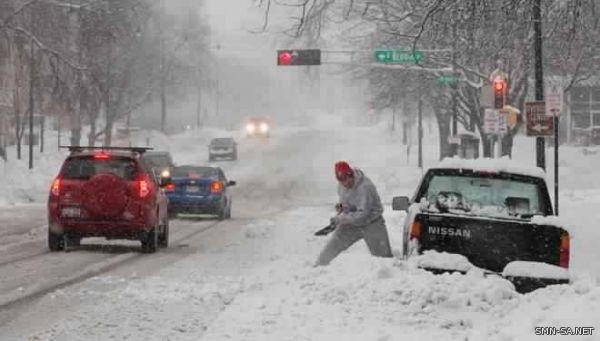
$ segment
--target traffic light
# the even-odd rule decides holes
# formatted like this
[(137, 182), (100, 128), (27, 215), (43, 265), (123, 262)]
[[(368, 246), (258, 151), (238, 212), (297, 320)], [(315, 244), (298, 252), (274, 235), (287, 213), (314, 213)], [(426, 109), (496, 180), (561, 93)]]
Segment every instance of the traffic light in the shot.
[(300, 65), (321, 65), (321, 50), (317, 49), (297, 49), (293, 50), (277, 50), (277, 65), (281, 66)]
[(507, 84), (505, 80), (499, 77), (498, 77), (493, 81), (494, 103), (494, 108), (499, 109), (503, 108), (506, 103)]

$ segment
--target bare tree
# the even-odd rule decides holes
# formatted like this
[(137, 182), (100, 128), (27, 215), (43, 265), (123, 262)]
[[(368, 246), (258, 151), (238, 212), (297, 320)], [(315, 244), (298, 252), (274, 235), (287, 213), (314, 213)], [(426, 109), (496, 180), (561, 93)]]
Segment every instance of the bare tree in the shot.
[[(346, 28), (341, 36), (356, 43), (357, 47), (371, 49), (382, 47), (394, 48), (401, 47), (425, 50), (448, 50), (452, 52), (445, 59), (431, 60), (427, 55), (424, 60), (444, 69), (451, 68), (459, 79), (457, 86), (444, 89), (435, 86), (434, 76), (448, 75), (448, 71), (432, 72), (429, 68), (416, 82), (426, 82), (416, 89), (405, 86), (405, 92), (417, 92), (422, 96), (428, 97), (436, 114), (440, 131), (440, 156), (447, 155), (448, 118), (456, 111), (456, 121), (468, 131), (478, 131), (483, 142), (484, 156), (491, 155), (490, 137), (482, 130), (482, 110), (479, 102), (481, 87), (489, 81), (488, 76), (498, 66), (509, 75), (509, 103), (522, 109), (528, 93), (531, 74), (532, 46), (532, 22), (521, 18), (531, 18), (532, 3), (525, 0), (477, 1), (431, 0), (422, 1), (370, 0), (292, 0), (285, 2), (262, 0), (255, 3), (266, 11), (263, 28), (267, 27), (269, 14), (275, 6), (284, 6), (295, 11), (296, 15), (290, 25), (289, 33), (298, 38), (308, 35), (314, 38), (321, 36), (324, 28), (337, 27), (347, 27), (349, 23), (361, 28), (363, 32)], [(598, 1), (544, 1), (544, 35), (546, 39), (546, 65), (555, 73), (559, 73), (571, 78), (570, 85), (588, 77), (600, 61), (595, 57), (599, 44), (597, 9), (600, 5)], [(403, 73), (395, 73), (396, 77), (385, 77), (386, 73), (370, 67), (367, 72), (358, 72), (369, 79), (375, 92), (374, 97), (380, 106), (395, 105), (391, 99), (400, 97), (390, 93), (390, 89), (404, 91), (393, 85), (397, 82), (404, 84), (413, 76)], [(502, 139), (503, 153), (511, 155), (513, 136), (519, 131), (521, 121)]]

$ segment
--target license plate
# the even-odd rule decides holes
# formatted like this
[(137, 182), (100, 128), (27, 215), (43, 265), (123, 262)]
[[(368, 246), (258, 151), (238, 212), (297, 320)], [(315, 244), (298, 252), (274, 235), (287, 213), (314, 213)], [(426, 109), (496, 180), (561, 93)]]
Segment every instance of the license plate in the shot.
[(61, 213), (62, 216), (65, 217), (80, 217), (81, 213), (81, 211), (79, 207), (64, 207), (66, 208), (62, 208)]
[(196, 186), (187, 186), (186, 189), (187, 192), (189, 192), (193, 193), (198, 192), (200, 191), (200, 187)]

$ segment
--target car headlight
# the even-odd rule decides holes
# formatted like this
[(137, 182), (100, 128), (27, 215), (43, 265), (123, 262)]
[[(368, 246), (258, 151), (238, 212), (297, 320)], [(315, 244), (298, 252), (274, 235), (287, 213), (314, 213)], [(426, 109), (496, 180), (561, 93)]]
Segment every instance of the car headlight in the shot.
[(250, 123), (246, 125), (246, 131), (251, 134), (255, 132), (256, 128), (254, 124)]
[(263, 123), (260, 124), (260, 130), (263, 134), (264, 133), (268, 132), (269, 128), (268, 124), (263, 122)]

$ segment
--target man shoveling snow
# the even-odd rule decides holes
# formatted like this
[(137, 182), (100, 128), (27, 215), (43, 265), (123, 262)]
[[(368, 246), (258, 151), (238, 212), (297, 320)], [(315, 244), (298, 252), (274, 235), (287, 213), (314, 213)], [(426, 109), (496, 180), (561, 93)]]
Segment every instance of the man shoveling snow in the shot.
[(380, 257), (392, 257), (391, 249), (383, 215), (383, 207), (378, 193), (372, 181), (359, 169), (352, 169), (347, 162), (342, 161), (335, 164), (335, 174), (338, 181), (338, 188), (339, 202), (336, 206), (338, 214), (331, 218), (331, 225), (335, 227), (333, 235), (319, 256), (315, 266), (329, 264), (335, 257), (361, 239), (364, 239), (372, 255)]

